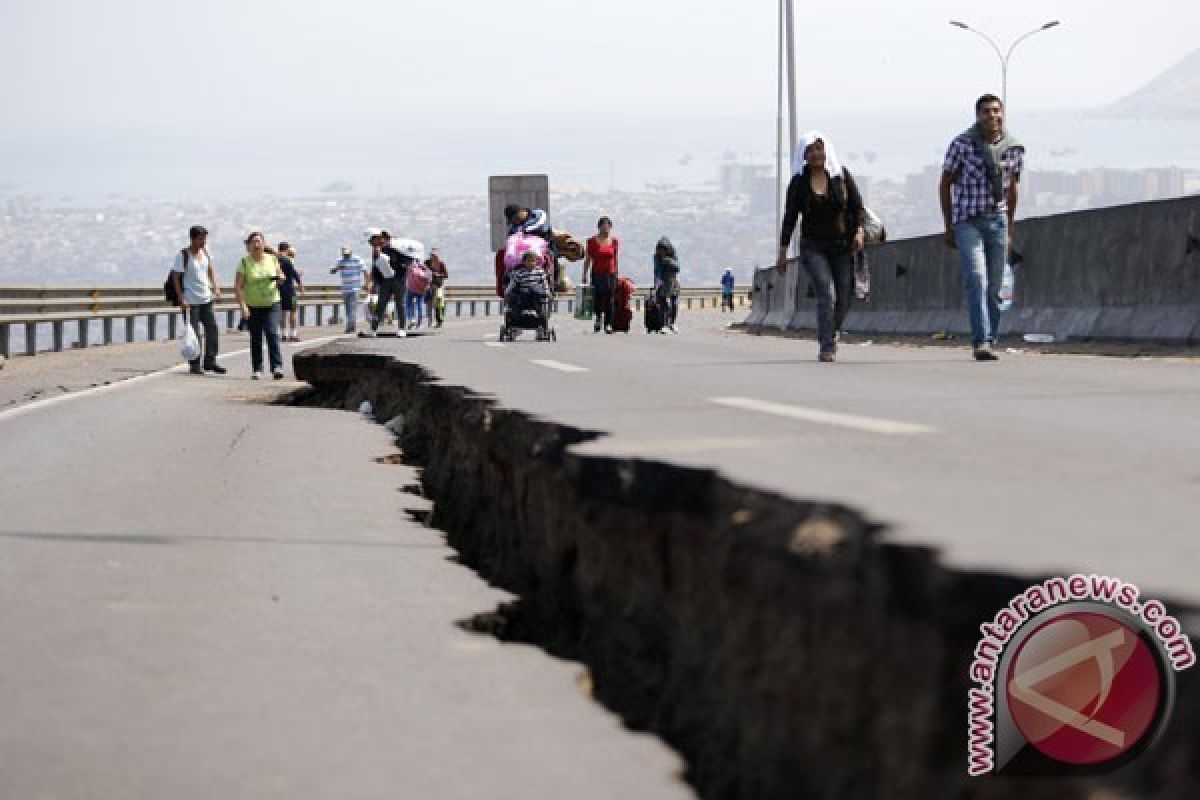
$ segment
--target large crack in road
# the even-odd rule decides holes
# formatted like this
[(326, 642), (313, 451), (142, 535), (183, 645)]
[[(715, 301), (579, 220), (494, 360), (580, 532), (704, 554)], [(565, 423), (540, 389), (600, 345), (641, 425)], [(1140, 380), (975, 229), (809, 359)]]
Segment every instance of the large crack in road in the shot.
[(295, 373), (314, 387), (299, 402), (351, 411), (370, 401), (377, 419), (389, 422), (407, 463), (420, 467), (423, 493), (435, 503), (428, 523), (444, 532), (464, 563), (520, 599), (463, 623), (473, 629), (531, 644), (588, 666), (594, 698), (619, 714), (632, 729), (655, 732), (679, 751), (689, 764), (687, 778), (703, 798), (1066, 798), (1119, 797), (1194, 798), (1200, 789), (1200, 692), (1192, 672), (1182, 673), (1171, 732), (1150, 754), (1118, 773), (1092, 779), (966, 778), (966, 713), (969, 665), (981, 624), (1037, 578), (947, 569), (931, 549), (893, 543), (862, 513), (846, 506), (790, 498), (736, 485), (715, 472), (651, 460), (580, 454), (573, 447), (603, 434), (539, 420), (461, 387), (441, 384), (423, 368), (390, 357), (331, 349), (297, 355)]

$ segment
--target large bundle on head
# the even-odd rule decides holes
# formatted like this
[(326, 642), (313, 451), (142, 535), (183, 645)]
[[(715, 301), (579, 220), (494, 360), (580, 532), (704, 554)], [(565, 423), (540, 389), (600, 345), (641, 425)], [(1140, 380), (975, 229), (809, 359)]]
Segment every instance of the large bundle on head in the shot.
[(540, 264), (545, 267), (547, 262), (548, 246), (547, 242), (541, 237), (528, 235), (519, 232), (508, 236), (504, 253), (504, 263), (506, 268), (514, 268), (521, 265), (526, 253), (531, 252), (538, 256)]
[(556, 250), (559, 255), (569, 261), (576, 262), (583, 260), (586, 254), (586, 250), (583, 244), (575, 237), (569, 233), (562, 231), (555, 231), (553, 235)]

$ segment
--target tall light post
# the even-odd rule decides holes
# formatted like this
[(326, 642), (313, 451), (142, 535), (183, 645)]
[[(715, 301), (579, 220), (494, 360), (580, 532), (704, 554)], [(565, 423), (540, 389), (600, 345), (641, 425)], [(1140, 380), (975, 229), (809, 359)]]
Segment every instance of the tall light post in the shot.
[(1002, 101), (1007, 111), (1007, 70), (1013, 52), (1019, 43), (1035, 34), (1058, 26), (1060, 22), (1056, 20), (1048, 22), (1020, 36), (1011, 45), (1005, 54), (990, 36), (960, 21), (950, 20), (951, 25), (976, 34), (986, 40), (996, 53), (1000, 60), (1002, 69)]

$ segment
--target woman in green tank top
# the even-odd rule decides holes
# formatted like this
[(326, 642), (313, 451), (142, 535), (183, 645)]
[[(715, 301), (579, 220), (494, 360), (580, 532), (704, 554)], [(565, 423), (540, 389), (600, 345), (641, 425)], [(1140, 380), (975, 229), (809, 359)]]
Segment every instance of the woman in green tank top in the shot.
[(276, 380), (283, 379), (283, 367), (279, 336), (280, 304), (279, 286), (286, 278), (276, 257), (267, 251), (264, 236), (259, 232), (253, 232), (244, 240), (248, 255), (242, 258), (238, 265), (235, 287), (243, 318), (247, 320), (251, 336), (252, 378), (257, 380), (261, 377), (263, 369), (262, 344), (265, 335), (272, 374)]

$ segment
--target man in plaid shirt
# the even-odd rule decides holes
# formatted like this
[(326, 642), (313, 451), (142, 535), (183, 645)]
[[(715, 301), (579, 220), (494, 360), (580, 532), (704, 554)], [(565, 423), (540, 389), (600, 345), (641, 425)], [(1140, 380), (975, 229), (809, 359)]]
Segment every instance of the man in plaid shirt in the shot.
[(972, 334), (973, 354), (978, 361), (993, 361), (998, 358), (993, 349), (1000, 324), (999, 293), (1010, 246), (1018, 195), (1018, 185), (1024, 162), (1025, 148), (1004, 130), (1004, 108), (1000, 99), (991, 94), (980, 97), (976, 104), (977, 123), (950, 143), (944, 162), (939, 191), (947, 245), (959, 251)]

